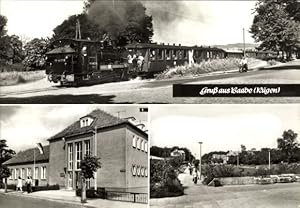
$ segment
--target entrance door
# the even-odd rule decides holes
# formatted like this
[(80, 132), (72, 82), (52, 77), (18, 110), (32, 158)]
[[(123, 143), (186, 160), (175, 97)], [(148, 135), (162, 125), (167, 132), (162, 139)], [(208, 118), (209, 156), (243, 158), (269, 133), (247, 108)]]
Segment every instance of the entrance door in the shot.
[(72, 171), (69, 171), (68, 174), (68, 179), (67, 188), (69, 189), (73, 189), (73, 175)]

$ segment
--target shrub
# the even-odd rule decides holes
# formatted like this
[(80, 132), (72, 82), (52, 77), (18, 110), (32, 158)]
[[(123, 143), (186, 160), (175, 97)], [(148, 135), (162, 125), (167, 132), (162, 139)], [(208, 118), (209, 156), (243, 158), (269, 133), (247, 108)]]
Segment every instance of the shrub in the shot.
[[(104, 188), (97, 188), (97, 190), (93, 189), (87, 189), (86, 192), (86, 197), (89, 198), (99, 198), (106, 199), (106, 193)], [(79, 189), (76, 189), (76, 196), (81, 196), (81, 191), (83, 190)]]
[(150, 197), (152, 198), (167, 197), (174, 196), (178, 196), (183, 194), (183, 187), (178, 178), (177, 178), (179, 170), (174, 167), (178, 167), (178, 161), (173, 160), (167, 161), (157, 161), (151, 160), (150, 163), (151, 168), (150, 169)]

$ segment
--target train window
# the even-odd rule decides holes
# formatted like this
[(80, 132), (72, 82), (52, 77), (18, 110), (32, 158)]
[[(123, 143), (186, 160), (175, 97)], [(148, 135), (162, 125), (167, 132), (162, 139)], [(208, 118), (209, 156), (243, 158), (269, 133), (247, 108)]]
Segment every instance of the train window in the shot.
[(175, 50), (173, 54), (173, 59), (176, 60), (178, 59), (179, 54), (179, 50)]
[(150, 60), (155, 60), (155, 57), (156, 53), (155, 49), (150, 49)]
[(87, 56), (87, 46), (83, 46), (81, 52), (81, 53), (83, 56)]
[(168, 49), (166, 49), (166, 60), (171, 60), (172, 54), (172, 50)]
[(183, 50), (183, 58), (186, 59), (188, 58), (188, 51), (187, 50)]
[(164, 58), (164, 50), (162, 49), (158, 49), (158, 54), (157, 54), (158, 56), (158, 60), (163, 60)]

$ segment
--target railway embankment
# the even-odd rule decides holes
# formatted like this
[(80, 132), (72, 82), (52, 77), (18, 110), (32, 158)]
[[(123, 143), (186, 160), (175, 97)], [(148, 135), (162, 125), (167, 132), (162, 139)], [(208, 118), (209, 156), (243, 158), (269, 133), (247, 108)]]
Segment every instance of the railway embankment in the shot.
[[(176, 77), (185, 77), (198, 76), (203, 74), (218, 73), (224, 73), (237, 72), (239, 67), (240, 59), (234, 58), (231, 58), (227, 59), (216, 59), (194, 64), (192, 64), (192, 66), (187, 65), (181, 66), (177, 66), (166, 70), (157, 76), (156, 78), (160, 80), (163, 79), (168, 79)], [(269, 65), (271, 64), (266, 61), (261, 60), (252, 58), (249, 58), (248, 63), (249, 70), (253, 70), (268, 66), (271, 66)]]

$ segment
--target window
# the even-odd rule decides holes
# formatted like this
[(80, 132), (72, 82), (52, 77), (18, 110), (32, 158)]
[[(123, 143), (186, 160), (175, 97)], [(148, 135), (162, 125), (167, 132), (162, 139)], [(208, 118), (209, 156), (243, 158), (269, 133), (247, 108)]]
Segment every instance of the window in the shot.
[(145, 140), (145, 144), (144, 149), (147, 154), (148, 151), (148, 145), (146, 141)]
[(91, 151), (90, 140), (86, 140), (85, 142), (84, 140), (85, 146), (85, 155), (90, 155), (91, 153)]
[(80, 163), (82, 159), (82, 142), (77, 142), (75, 143), (76, 149), (76, 169), (80, 169)]
[(8, 169), (10, 170), (10, 174), (9, 179), (13, 179), (13, 174), (14, 170), (12, 169)]
[(156, 53), (155, 49), (150, 49), (150, 60), (155, 60), (155, 57)]
[(148, 172), (147, 168), (145, 168), (144, 173), (145, 173), (145, 177), (147, 177), (148, 176)]
[(89, 117), (83, 117), (85, 118), (81, 118), (80, 121), (80, 127), (82, 128), (88, 126), (90, 126), (93, 121), (93, 119)]
[(34, 178), (34, 179), (38, 179), (39, 177), (38, 178), (39, 168), (37, 167), (35, 167)]
[(27, 177), (30, 176), (32, 176), (31, 172), (31, 168), (27, 168)]
[(136, 141), (137, 141), (137, 149), (140, 149), (140, 139), (138, 137)]
[(136, 166), (134, 165), (132, 165), (132, 175), (135, 176), (136, 174)]
[(73, 144), (71, 143), (72, 144), (68, 144), (68, 150), (67, 148), (68, 154), (68, 169), (71, 170), (73, 169)]
[(25, 168), (22, 168), (21, 171), (21, 178), (24, 179), (25, 179)]
[(178, 55), (180, 60), (184, 58), (183, 57), (184, 52), (185, 51), (181, 50), (179, 51), (179, 55)]
[(42, 166), (44, 167), (41, 167), (41, 179), (46, 179), (46, 166)]
[(141, 176), (144, 177), (144, 167), (141, 167)]
[(183, 50), (183, 58), (186, 59), (188, 58), (188, 51), (187, 50)]
[(166, 49), (166, 60), (171, 60), (172, 54), (172, 50), (168, 49)]
[(144, 151), (144, 142), (141, 138), (141, 150)]
[(19, 179), (17, 178), (21, 175), (19, 175), (20, 173), (19, 172), (20, 170), (19, 169), (15, 169), (15, 179)]
[(158, 60), (164, 60), (164, 50), (162, 49), (158, 49)]
[(137, 176), (140, 176), (140, 166), (137, 166)]
[(132, 141), (132, 145), (135, 149), (136, 145), (136, 139), (135, 135), (133, 135)]
[(179, 54), (179, 50), (175, 50), (173, 54), (173, 59), (176, 60), (178, 59)]

